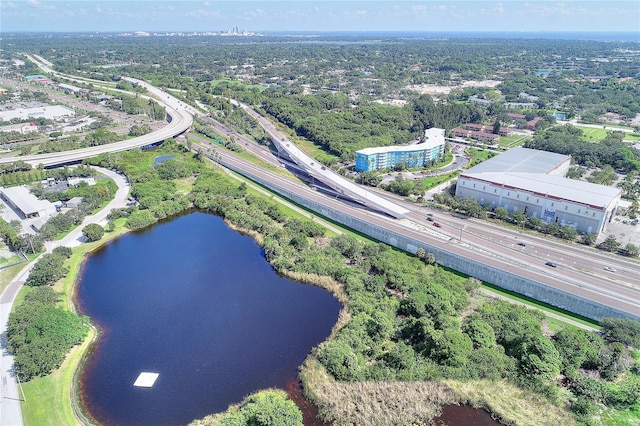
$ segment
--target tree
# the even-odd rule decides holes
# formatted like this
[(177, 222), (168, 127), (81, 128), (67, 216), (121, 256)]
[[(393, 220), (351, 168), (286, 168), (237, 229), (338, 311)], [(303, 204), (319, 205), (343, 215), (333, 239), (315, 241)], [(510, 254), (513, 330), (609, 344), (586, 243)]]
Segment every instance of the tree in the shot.
[(99, 240), (103, 237), (104, 233), (104, 229), (100, 224), (92, 223), (85, 226), (82, 231), (83, 236), (85, 236), (89, 242), (94, 242)]
[(639, 256), (640, 252), (640, 248), (632, 243), (628, 243), (623, 252), (625, 256), (632, 257), (634, 258)]
[(581, 239), (581, 243), (585, 245), (590, 246), (594, 245), (597, 239), (595, 234), (590, 233), (587, 233), (583, 234)]
[(606, 239), (597, 246), (599, 249), (610, 252), (616, 252), (620, 249), (620, 244), (616, 239), (614, 235), (609, 235)]
[(640, 322), (629, 318), (620, 318), (608, 317), (601, 320), (602, 331), (610, 340), (623, 342), (624, 343), (635, 348), (640, 348)]

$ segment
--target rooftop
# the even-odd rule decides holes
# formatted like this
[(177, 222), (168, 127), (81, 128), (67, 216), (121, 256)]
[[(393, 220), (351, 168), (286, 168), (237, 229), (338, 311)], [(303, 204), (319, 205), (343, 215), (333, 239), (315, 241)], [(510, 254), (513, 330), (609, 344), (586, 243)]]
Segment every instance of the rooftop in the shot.
[(508, 172), (504, 173), (496, 172), (491, 172), (472, 176), (478, 179), (500, 184), (534, 193), (547, 195), (553, 198), (558, 198), (584, 204), (595, 207), (604, 209), (616, 198), (621, 194), (621, 189), (567, 178), (561, 176), (557, 176), (538, 173), (526, 173)]
[(444, 135), (444, 130), (442, 129), (433, 128), (425, 130), (424, 141), (420, 143), (409, 145), (366, 148), (355, 152), (366, 155), (393, 152), (409, 152), (420, 151), (433, 148), (445, 144)]
[(532, 149), (518, 147), (509, 150), (503, 153), (485, 161), (467, 170), (464, 175), (499, 172), (504, 173), (510, 172), (515, 173), (539, 173), (546, 174), (550, 172), (561, 164), (570, 159), (570, 156)]

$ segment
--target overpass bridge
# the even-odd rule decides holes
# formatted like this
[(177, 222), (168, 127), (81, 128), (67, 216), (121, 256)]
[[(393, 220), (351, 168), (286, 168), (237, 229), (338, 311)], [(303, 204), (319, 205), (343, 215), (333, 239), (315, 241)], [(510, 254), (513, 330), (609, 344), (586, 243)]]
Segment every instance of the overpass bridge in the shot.
[[(167, 125), (160, 129), (149, 134), (110, 144), (84, 148), (70, 151), (1, 158), (0, 165), (17, 161), (23, 161), (34, 167), (42, 166), (47, 167), (77, 162), (101, 154), (112, 152), (119, 152), (155, 144), (167, 139), (181, 134), (188, 130), (193, 124), (193, 115), (203, 115), (194, 108), (184, 103), (170, 94), (163, 91), (140, 80), (126, 77), (122, 79), (145, 88), (152, 96), (140, 95), (144, 98), (155, 100), (165, 108), (169, 121)], [(31, 55), (26, 56), (46, 72), (69, 81), (84, 83), (91, 83), (98, 87), (105, 83), (98, 80), (83, 79), (59, 73), (49, 68), (47, 64)], [(108, 90), (117, 90), (112, 88)]]

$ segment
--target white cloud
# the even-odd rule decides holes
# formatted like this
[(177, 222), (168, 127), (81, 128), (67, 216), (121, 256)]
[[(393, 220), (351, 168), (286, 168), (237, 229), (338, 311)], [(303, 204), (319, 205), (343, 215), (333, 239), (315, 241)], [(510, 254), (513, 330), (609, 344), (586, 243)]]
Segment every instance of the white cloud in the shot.
[(18, 6), (13, 2), (0, 2), (0, 9), (18, 9)]

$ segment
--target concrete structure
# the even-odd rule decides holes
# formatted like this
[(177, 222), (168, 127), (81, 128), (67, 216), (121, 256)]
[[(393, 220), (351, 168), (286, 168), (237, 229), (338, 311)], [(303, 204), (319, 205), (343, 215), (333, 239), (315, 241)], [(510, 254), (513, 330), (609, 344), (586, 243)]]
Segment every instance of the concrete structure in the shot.
[(391, 168), (400, 163), (404, 163), (410, 168), (423, 166), (430, 161), (439, 161), (444, 154), (445, 136), (445, 129), (432, 128), (425, 131), (424, 140), (420, 143), (407, 146), (398, 146), (367, 148), (356, 152), (356, 164), (355, 168), (358, 172)]
[(621, 189), (564, 178), (571, 161), (569, 156), (542, 151), (523, 148), (515, 148), (486, 161), (464, 172), (457, 179), (456, 196), (463, 198), (473, 198), (482, 204), (505, 208), (509, 212), (520, 211), (531, 217), (536, 217), (548, 222), (555, 222), (561, 225), (574, 226), (578, 231), (599, 234), (613, 217), (621, 197)]
[[(390, 245), (415, 254), (419, 248), (423, 248), (429, 253), (433, 253), (438, 264), (490, 283), (503, 288), (598, 321), (606, 317), (623, 317), (640, 320), (640, 312), (630, 313), (607, 306), (585, 297), (557, 289), (541, 281), (532, 280), (520, 275), (488, 265), (473, 259), (469, 256), (456, 253), (377, 225), (369, 221), (332, 208), (323, 203), (319, 203), (287, 189), (246, 170), (241, 170), (224, 158), (210, 158), (280, 194), (290, 200), (336, 222)], [(584, 287), (578, 283), (578, 288)]]
[(51, 202), (37, 199), (34, 195), (29, 192), (28, 188), (22, 186), (17, 187), (5, 188), (0, 188), (0, 195), (5, 202), (20, 215), (24, 218), (47, 217), (56, 212), (56, 208)]

